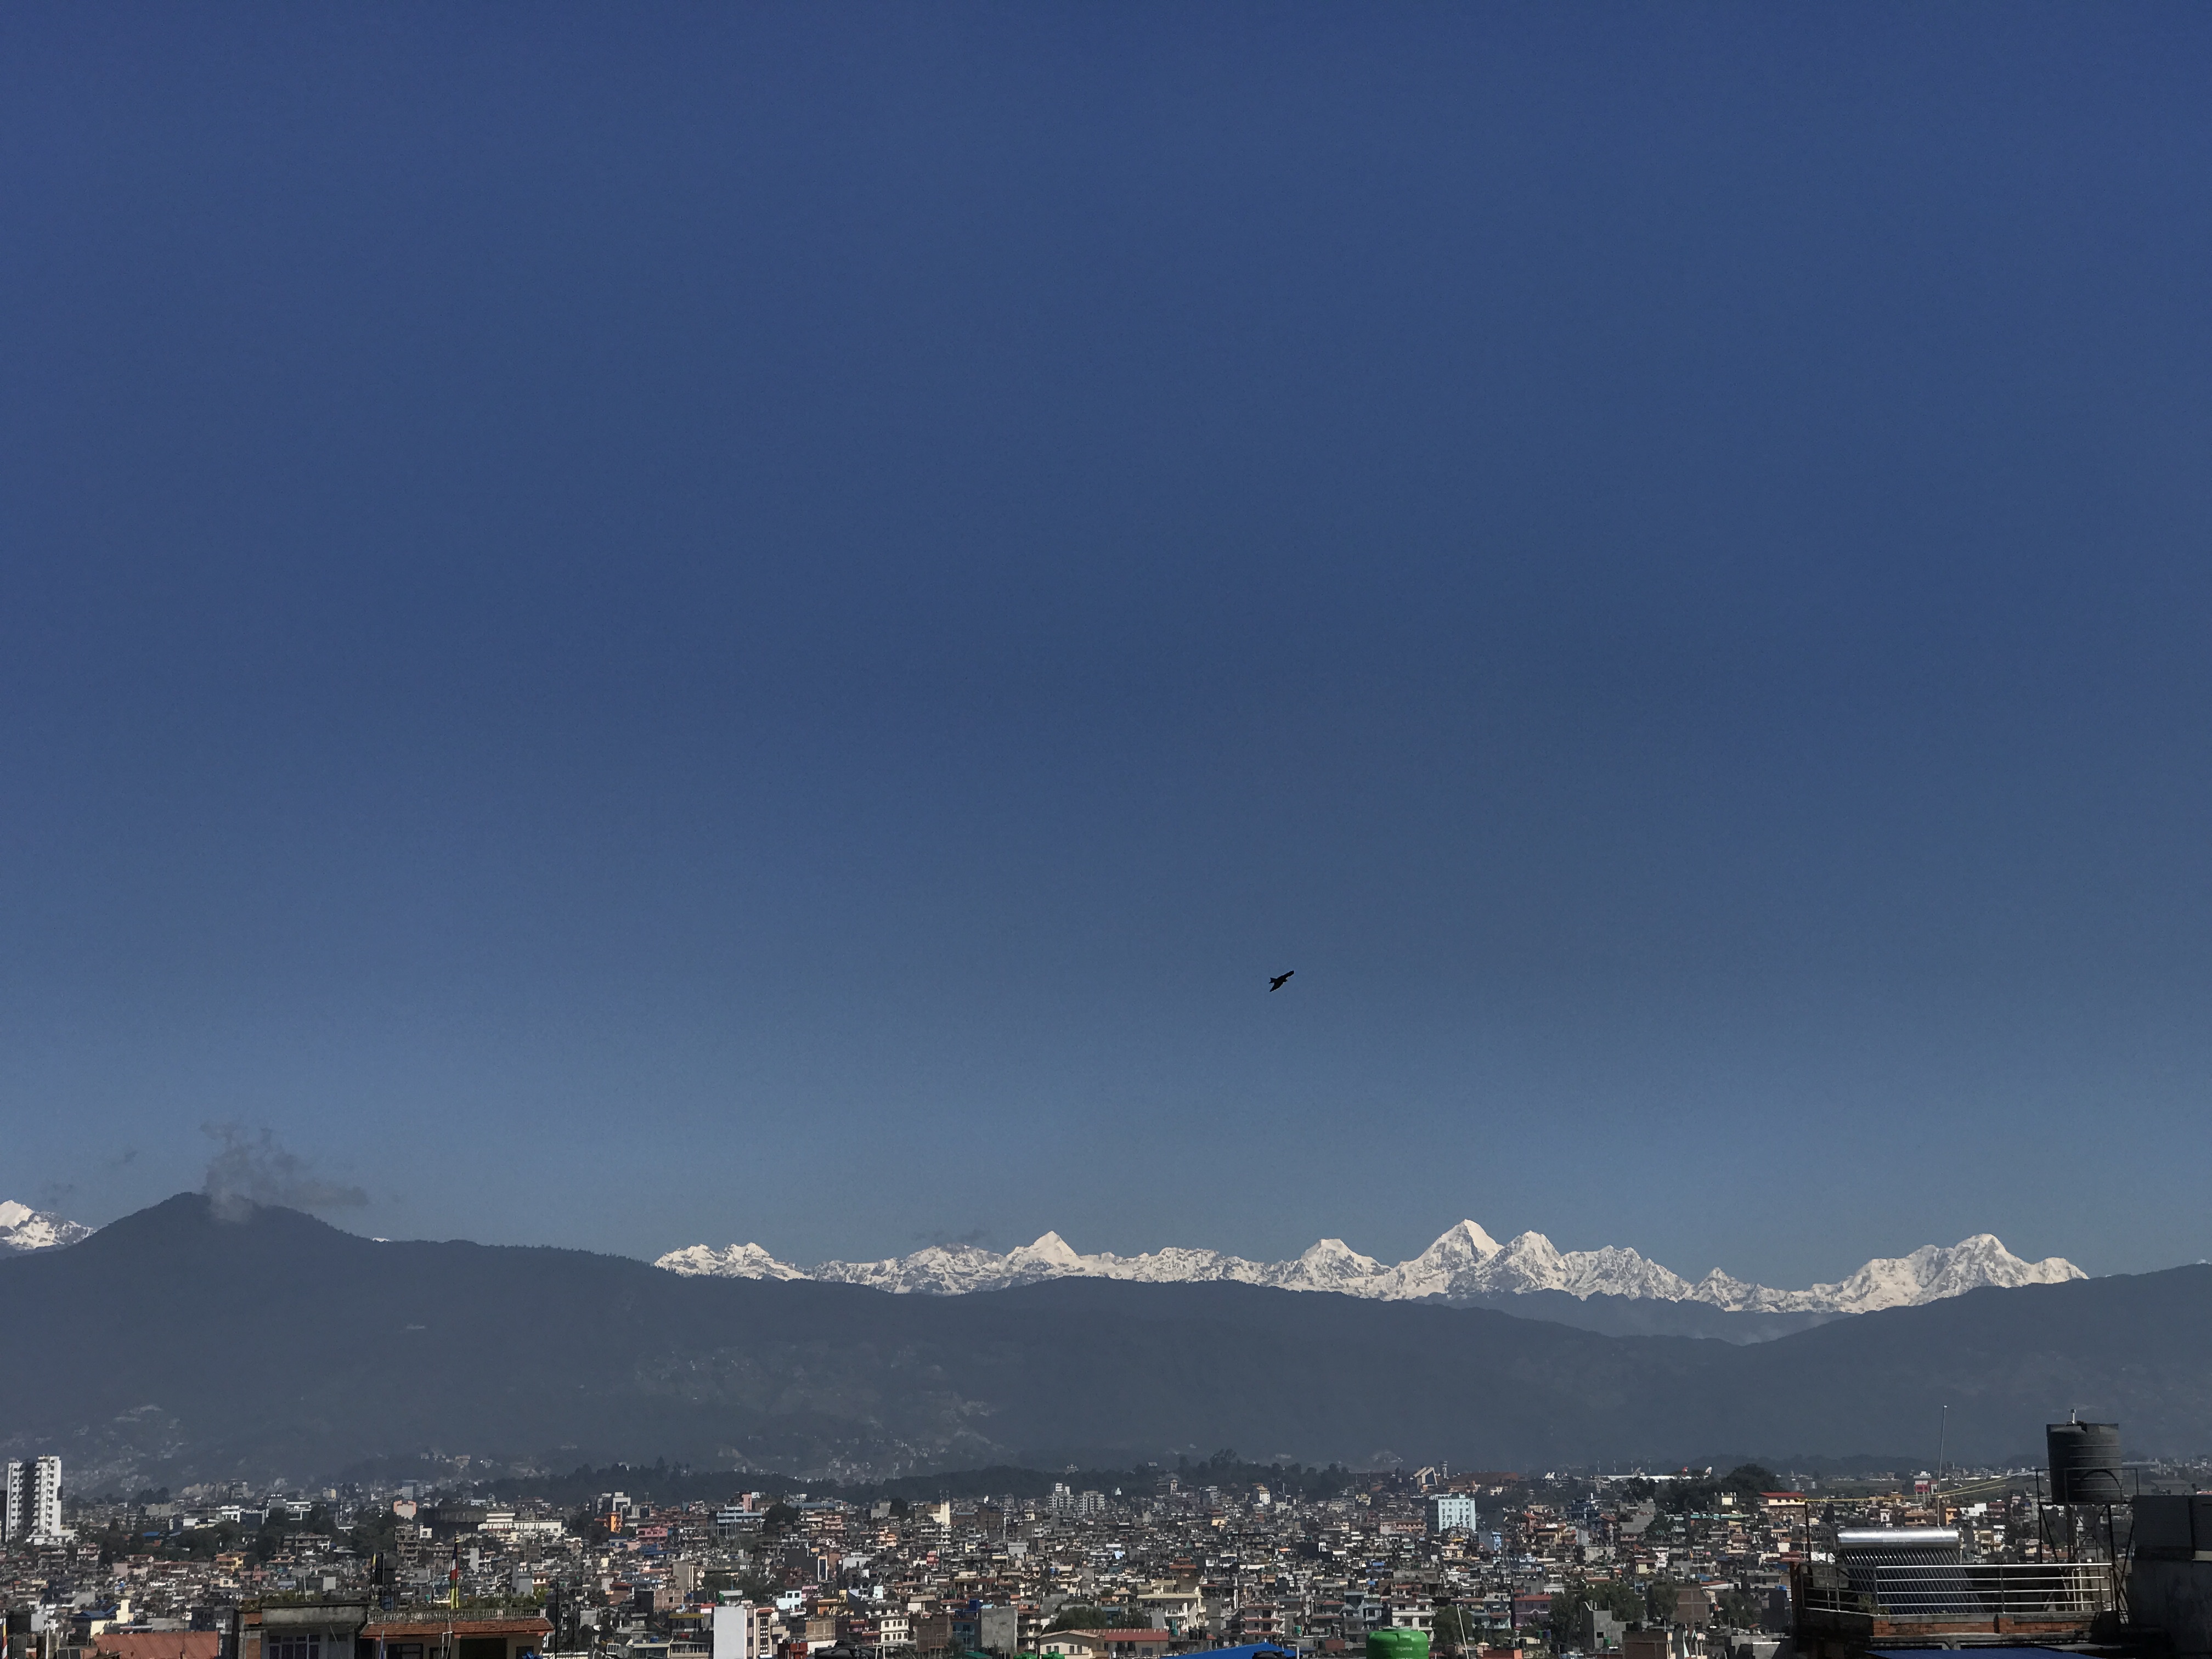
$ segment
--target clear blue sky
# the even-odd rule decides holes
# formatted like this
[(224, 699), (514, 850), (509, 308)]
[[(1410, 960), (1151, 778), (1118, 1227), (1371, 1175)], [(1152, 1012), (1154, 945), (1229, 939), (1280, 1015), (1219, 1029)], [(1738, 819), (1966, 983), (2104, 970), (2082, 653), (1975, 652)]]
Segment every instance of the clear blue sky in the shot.
[(659, 1249), (752, 1238), (791, 1258), (890, 1254), (939, 1235), (1289, 1253), (1326, 1233), (1395, 1258), (1460, 1217), (1790, 1285), (1978, 1229), (2109, 1272), (2212, 1255), (2212, 12), (2006, 6), (14, 7), (0, 40), (0, 1191), (99, 1222), (199, 1182), (214, 1122), (249, 1126), (368, 1203), (327, 1212), (356, 1231)]

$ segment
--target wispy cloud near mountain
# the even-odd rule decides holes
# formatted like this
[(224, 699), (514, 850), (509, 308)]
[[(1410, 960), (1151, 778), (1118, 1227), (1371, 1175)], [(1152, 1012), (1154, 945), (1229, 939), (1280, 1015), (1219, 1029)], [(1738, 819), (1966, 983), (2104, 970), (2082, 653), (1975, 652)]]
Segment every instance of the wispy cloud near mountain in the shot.
[(280, 1144), (267, 1127), (253, 1129), (236, 1122), (203, 1124), (203, 1132), (218, 1144), (206, 1170), (203, 1188), (222, 1218), (236, 1220), (258, 1205), (272, 1205), (311, 1211), (364, 1206), (368, 1202), (367, 1192), (356, 1186), (331, 1182), (318, 1175), (304, 1159)]

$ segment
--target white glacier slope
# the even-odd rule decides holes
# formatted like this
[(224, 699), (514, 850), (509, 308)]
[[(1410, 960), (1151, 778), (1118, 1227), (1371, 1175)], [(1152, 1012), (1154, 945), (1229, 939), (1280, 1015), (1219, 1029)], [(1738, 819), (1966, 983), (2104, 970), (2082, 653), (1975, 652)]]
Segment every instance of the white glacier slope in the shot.
[(1263, 1264), (1216, 1250), (1173, 1247), (1132, 1256), (1079, 1253), (1054, 1231), (1003, 1255), (970, 1244), (933, 1245), (908, 1255), (868, 1262), (830, 1261), (808, 1270), (779, 1261), (757, 1244), (687, 1247), (660, 1257), (656, 1265), (681, 1273), (849, 1283), (897, 1293), (951, 1295), (1009, 1288), (1068, 1276), (1161, 1283), (1228, 1281), (1392, 1300), (1457, 1300), (1544, 1291), (1708, 1304), (1731, 1313), (1858, 1313), (1936, 1300), (1980, 1287), (2057, 1283), (2086, 1275), (2058, 1256), (2032, 1263), (2012, 1255), (1993, 1235), (1978, 1234), (1950, 1247), (1925, 1246), (1904, 1257), (1872, 1260), (1843, 1281), (1790, 1291), (1751, 1284), (1715, 1270), (1694, 1284), (1630, 1248), (1561, 1252), (1541, 1233), (1522, 1232), (1502, 1246), (1476, 1223), (1462, 1219), (1417, 1256), (1389, 1267), (1338, 1240), (1323, 1238), (1292, 1261)]
[(0, 1201), (0, 1250), (28, 1251), (68, 1245), (90, 1235), (92, 1228), (48, 1212), (39, 1212), (16, 1200)]

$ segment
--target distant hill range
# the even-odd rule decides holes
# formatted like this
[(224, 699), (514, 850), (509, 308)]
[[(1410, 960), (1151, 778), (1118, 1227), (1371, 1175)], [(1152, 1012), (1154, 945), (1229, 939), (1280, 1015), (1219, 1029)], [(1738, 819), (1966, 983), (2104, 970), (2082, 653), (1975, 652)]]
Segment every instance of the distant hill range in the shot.
[[(829, 1261), (807, 1269), (779, 1261), (757, 1243), (688, 1247), (663, 1255), (654, 1265), (678, 1274), (849, 1284), (902, 1294), (957, 1295), (1012, 1289), (1059, 1278), (1099, 1278), (1143, 1283), (1238, 1283), (1287, 1290), (1335, 1292), (1371, 1299), (1498, 1306), (1502, 1297), (1538, 1297), (1521, 1311), (1615, 1334), (1677, 1334), (1765, 1338), (1834, 1316), (1923, 1304), (1982, 1288), (2057, 1283), (2086, 1277), (2080, 1268), (2059, 1256), (2031, 1262), (2012, 1255), (1993, 1234), (1977, 1234), (1952, 1247), (1924, 1246), (1903, 1257), (1873, 1259), (1842, 1281), (1787, 1291), (1736, 1279), (1717, 1269), (1694, 1283), (1626, 1247), (1561, 1252), (1541, 1233), (1525, 1231), (1502, 1246), (1475, 1222), (1462, 1219), (1414, 1258), (1389, 1266), (1334, 1239), (1322, 1239), (1295, 1260), (1263, 1264), (1217, 1250), (1174, 1247), (1133, 1256), (1077, 1253), (1056, 1231), (1003, 1255), (967, 1244), (936, 1245), (902, 1257), (866, 1262)], [(94, 1230), (9, 1200), (0, 1204), (0, 1249), (20, 1251), (74, 1244)], [(1777, 1316), (1754, 1322), (1712, 1318), (1711, 1314)], [(1679, 1304), (1676, 1313), (1630, 1304)]]
[(1542, 1301), (1525, 1312), (1609, 1333), (1715, 1335), (1737, 1340), (1762, 1340), (1844, 1316), (1920, 1304), (1983, 1288), (2061, 1283), (2086, 1277), (2079, 1267), (2058, 1256), (2032, 1263), (2011, 1254), (1993, 1234), (1975, 1235), (1952, 1247), (1925, 1246), (1902, 1258), (1875, 1258), (1839, 1282), (1787, 1291), (1736, 1279), (1717, 1269), (1693, 1282), (1626, 1248), (1561, 1252), (1542, 1233), (1523, 1232), (1503, 1246), (1473, 1220), (1462, 1220), (1416, 1257), (1388, 1267), (1335, 1239), (1322, 1239), (1294, 1260), (1265, 1264), (1211, 1249), (1171, 1248), (1133, 1256), (1079, 1254), (1054, 1231), (1003, 1255), (969, 1245), (936, 1245), (902, 1257), (869, 1262), (829, 1261), (808, 1270), (779, 1261), (756, 1243), (717, 1249), (698, 1244), (664, 1255), (655, 1265), (684, 1274), (854, 1284), (898, 1293), (956, 1295), (1009, 1289), (1057, 1279), (1096, 1278), (1144, 1283), (1238, 1283), (1293, 1291), (1330, 1291), (1371, 1299), (1499, 1306), (1506, 1297), (1537, 1297)]
[(367, 1240), (288, 1209), (260, 1208), (226, 1220), (200, 1195), (179, 1195), (70, 1245), (0, 1257), (0, 1328), (17, 1338), (0, 1378), (0, 1453), (60, 1451), (77, 1489), (224, 1478), (309, 1481), (368, 1458), (434, 1454), (542, 1469), (618, 1459), (861, 1476), (1005, 1462), (1107, 1467), (1234, 1447), (1248, 1456), (1370, 1465), (1395, 1457), (1491, 1468), (1865, 1455), (1926, 1463), (1948, 1405), (1949, 1455), (1969, 1462), (2034, 1455), (2043, 1424), (2069, 1411), (2122, 1422), (2130, 1455), (2203, 1453), (2212, 1435), (2212, 1267), (1989, 1290), (1865, 1314), (1755, 1345), (1599, 1334), (1493, 1310), (1229, 1283), (1153, 1283), (1066, 1276), (996, 1292), (928, 1297), (801, 1279), (687, 1276), (582, 1251)]

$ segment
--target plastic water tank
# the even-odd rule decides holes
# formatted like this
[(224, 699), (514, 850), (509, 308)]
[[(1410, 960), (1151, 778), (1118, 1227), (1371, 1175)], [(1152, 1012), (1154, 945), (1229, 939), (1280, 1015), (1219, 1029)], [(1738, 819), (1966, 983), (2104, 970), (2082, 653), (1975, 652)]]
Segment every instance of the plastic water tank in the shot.
[(1376, 1631), (1368, 1635), (1365, 1647), (1366, 1659), (1429, 1659), (1431, 1642), (1427, 1632), (1402, 1628), (1387, 1628)]
[(2072, 1421), (2046, 1425), (2052, 1501), (2061, 1504), (2118, 1504), (2126, 1501), (2121, 1482), (2121, 1445), (2118, 1424)]

